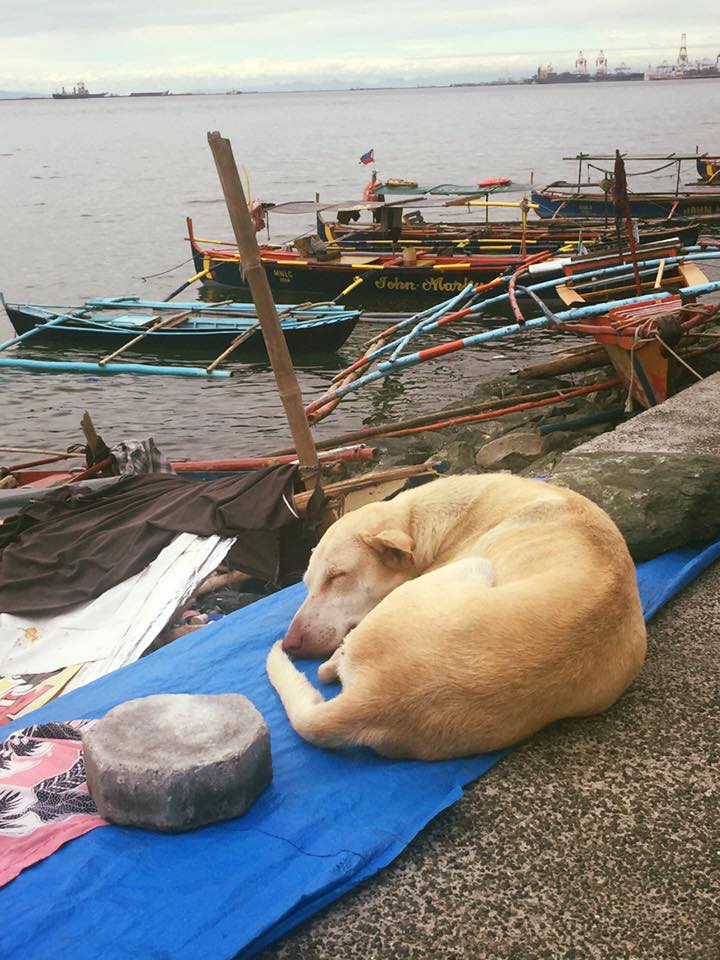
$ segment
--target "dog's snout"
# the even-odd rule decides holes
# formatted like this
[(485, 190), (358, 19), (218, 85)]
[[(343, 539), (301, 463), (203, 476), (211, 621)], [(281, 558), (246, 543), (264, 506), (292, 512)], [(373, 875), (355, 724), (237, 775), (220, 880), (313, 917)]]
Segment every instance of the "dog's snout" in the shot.
[(287, 632), (282, 641), (282, 649), (287, 652), (296, 653), (303, 647), (303, 635), (302, 630), (291, 624)]

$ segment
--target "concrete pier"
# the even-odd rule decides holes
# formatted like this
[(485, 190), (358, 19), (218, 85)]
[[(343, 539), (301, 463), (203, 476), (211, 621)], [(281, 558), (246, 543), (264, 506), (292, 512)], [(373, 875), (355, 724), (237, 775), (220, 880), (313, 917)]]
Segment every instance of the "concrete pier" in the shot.
[(600, 451), (662, 453), (683, 453), (695, 455), (720, 455), (720, 373), (716, 373), (681, 392), (658, 406), (645, 411), (620, 425), (614, 430), (600, 435), (576, 449), (587, 452)]
[[(629, 691), (605, 715), (561, 722), (535, 736), (469, 788), (460, 801), (433, 821), (387, 869), (261, 954), (263, 960), (424, 960), (435, 958), (485, 960), (719, 960), (720, 945), (720, 563), (667, 606), (650, 624), (647, 664)], [(586, 445), (583, 449), (720, 454), (720, 375), (716, 375)]]

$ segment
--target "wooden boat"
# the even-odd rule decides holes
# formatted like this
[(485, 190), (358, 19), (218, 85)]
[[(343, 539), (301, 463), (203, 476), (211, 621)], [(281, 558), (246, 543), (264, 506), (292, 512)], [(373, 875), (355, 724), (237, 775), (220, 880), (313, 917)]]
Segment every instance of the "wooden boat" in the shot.
[(704, 155), (696, 159), (696, 166), (699, 178), (704, 182), (717, 184), (720, 183), (720, 157), (713, 157)]
[[(515, 202), (477, 199), (473, 197), (445, 198), (422, 197), (416, 202), (408, 199), (388, 202), (371, 201), (335, 203), (315, 201), (296, 201), (278, 204), (262, 203), (263, 217), (274, 220), (277, 215), (315, 217), (318, 239), (340, 250), (397, 254), (399, 248), (415, 246), (425, 248), (432, 253), (490, 254), (532, 254), (545, 250), (577, 250), (579, 246), (590, 247), (616, 243), (614, 224), (571, 218), (528, 220), (533, 205), (526, 201)], [(639, 243), (650, 243), (673, 238), (685, 245), (697, 243), (699, 226), (688, 221), (674, 219), (638, 223)], [(512, 208), (519, 214), (515, 220), (490, 220), (490, 214), (506, 214)], [(444, 211), (453, 210), (457, 213), (461, 205), (469, 211), (459, 219), (448, 219)], [(424, 213), (431, 208), (435, 217), (426, 221)]]
[[(688, 286), (707, 283), (708, 278), (696, 263), (687, 261), (676, 263), (671, 262), (682, 255), (682, 248), (671, 245), (640, 246), (637, 251), (637, 276), (640, 280), (639, 290), (632, 260), (630, 253), (580, 257), (561, 263), (559, 268), (564, 277), (555, 288), (556, 297), (564, 304), (571, 307), (586, 303), (598, 303), (630, 297), (662, 290), (673, 291)], [(582, 273), (582, 280), (574, 279)], [(615, 268), (609, 273), (606, 268)]]
[[(389, 300), (416, 305), (429, 304), (461, 291), (468, 285), (486, 282), (523, 264), (526, 258), (514, 253), (464, 255), (462, 252), (445, 256), (420, 248), (414, 251), (414, 264), (401, 254), (356, 251), (352, 249), (333, 249), (319, 256), (301, 255), (298, 251), (264, 245), (260, 247), (261, 257), (271, 289), (280, 297), (299, 293), (310, 298), (339, 299), (342, 294), (344, 302), (366, 305)], [(236, 246), (229, 242), (201, 240), (194, 236), (192, 222), (188, 218), (188, 231), (196, 272), (206, 286), (248, 291)]]
[[(630, 210), (633, 217), (647, 220), (656, 219), (672, 220), (675, 216), (697, 220), (720, 220), (720, 192), (710, 193), (697, 190), (672, 193), (654, 193), (636, 192), (629, 195)], [(577, 191), (574, 185), (559, 181), (541, 190), (532, 192), (532, 202), (537, 205), (537, 214), (542, 218), (555, 218), (563, 217), (595, 219), (609, 222), (614, 219), (614, 209), (611, 194), (598, 189)]]
[[(605, 349), (615, 369), (625, 385), (629, 396), (640, 406), (648, 408), (662, 402), (679, 389), (688, 369), (687, 360), (691, 355), (687, 348), (695, 342), (693, 332), (720, 319), (720, 304), (701, 304), (679, 293), (670, 296), (661, 294), (655, 299), (644, 298), (644, 302), (615, 305), (605, 313), (587, 317), (578, 323), (567, 323), (563, 329), (579, 334), (588, 334)], [(690, 287), (704, 280), (704, 275), (691, 263), (680, 265), (686, 269)], [(573, 298), (565, 301), (574, 308), (588, 302), (575, 291)], [(698, 354), (709, 348), (700, 347)]]
[[(537, 205), (537, 213), (541, 218), (580, 217), (610, 221), (616, 216), (613, 200), (613, 169), (608, 168), (610, 163), (615, 163), (616, 156), (579, 153), (575, 156), (562, 158), (578, 162), (577, 182), (555, 181), (539, 191), (532, 191), (532, 201)], [(674, 190), (660, 191), (627, 191), (630, 216), (634, 219), (673, 219), (680, 217), (708, 221), (720, 220), (720, 192), (709, 192), (705, 190), (680, 190), (683, 163), (690, 161), (699, 166), (697, 155), (628, 155), (618, 153), (622, 162), (640, 161), (660, 164), (650, 169), (628, 173), (628, 177), (653, 175), (664, 170), (672, 171), (675, 178)], [(584, 187), (585, 173), (596, 182), (601, 174), (603, 179), (596, 186)]]
[[(318, 232), (327, 242), (364, 251), (385, 251), (406, 246), (420, 246), (432, 249), (454, 249), (468, 253), (520, 253), (524, 245), (526, 251), (531, 254), (546, 250), (555, 251), (583, 246), (595, 249), (600, 247), (616, 245), (615, 229), (600, 225), (595, 221), (576, 221), (563, 219), (529, 224), (524, 234), (518, 223), (509, 221), (483, 223), (477, 222), (413, 222), (403, 223), (399, 240), (389, 239), (379, 224), (345, 225), (337, 221), (320, 223)], [(699, 236), (699, 225), (688, 222), (655, 224), (655, 228), (644, 225), (640, 225), (638, 242), (642, 244), (674, 240), (685, 246), (695, 245)]]
[[(144, 352), (168, 352), (191, 351), (214, 357), (226, 349), (242, 334), (247, 334), (247, 339), (237, 346), (235, 356), (265, 354), (265, 345), (253, 304), (236, 303), (206, 304), (197, 302), (177, 303), (131, 298), (89, 300), (79, 308), (66, 310), (56, 307), (31, 304), (4, 304), (7, 314), (18, 336), (47, 325), (32, 339), (61, 347), (72, 346), (99, 348), (111, 351), (142, 335), (136, 345), (128, 348)], [(281, 311), (281, 323), (290, 352), (296, 354), (335, 351), (345, 343), (358, 322), (359, 311), (330, 306), (289, 306)]]

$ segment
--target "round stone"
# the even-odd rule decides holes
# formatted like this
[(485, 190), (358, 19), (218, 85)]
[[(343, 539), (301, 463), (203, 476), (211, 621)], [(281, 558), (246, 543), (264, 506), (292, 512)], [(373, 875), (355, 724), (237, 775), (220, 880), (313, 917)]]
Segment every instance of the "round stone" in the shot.
[(238, 694), (206, 695), (165, 694), (130, 700), (114, 708), (82, 733), (88, 788), (101, 816), (115, 823), (168, 832), (179, 832), (243, 814), (271, 782), (272, 770), (269, 729), (262, 715), (246, 697)]

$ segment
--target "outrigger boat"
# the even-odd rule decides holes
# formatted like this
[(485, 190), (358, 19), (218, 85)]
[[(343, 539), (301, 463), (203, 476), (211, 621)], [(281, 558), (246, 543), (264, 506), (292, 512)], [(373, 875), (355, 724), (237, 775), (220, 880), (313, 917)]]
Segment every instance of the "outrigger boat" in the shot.
[[(630, 206), (633, 218), (652, 219), (673, 219), (676, 215), (685, 219), (720, 221), (720, 192), (712, 194), (688, 191), (671, 194), (653, 193), (631, 193)], [(602, 191), (577, 191), (574, 186), (562, 180), (549, 185), (541, 191), (533, 191), (532, 196), (533, 203), (537, 205), (537, 213), (540, 217), (549, 218), (563, 217), (595, 219), (609, 221), (613, 216), (612, 198)]]
[(676, 244), (639, 245), (634, 256), (627, 250), (622, 253), (592, 254), (580, 257), (552, 259), (528, 267), (529, 276), (537, 279), (554, 272), (562, 275), (551, 294), (552, 299), (568, 306), (596, 303), (660, 291), (672, 291), (692, 285), (706, 284), (709, 280), (696, 262), (681, 260), (686, 248)]
[(706, 154), (696, 158), (696, 167), (700, 180), (706, 183), (713, 184), (720, 184), (720, 157), (716, 156), (709, 156)]
[[(382, 203), (366, 200), (361, 203), (341, 205), (316, 202), (295, 202), (263, 206), (268, 213), (315, 213), (318, 234), (324, 241), (361, 250), (387, 251), (393, 245), (423, 245), (435, 250), (461, 250), (467, 253), (513, 252), (521, 253), (614, 243), (614, 232), (609, 226), (593, 221), (569, 219), (529, 221), (528, 216), (538, 208), (524, 197), (518, 202), (466, 196), (443, 200), (426, 196), (415, 201), (408, 198), (396, 200), (381, 197)], [(697, 224), (675, 220), (638, 224), (639, 243), (649, 243), (675, 238), (685, 245), (696, 244), (699, 232)], [(439, 207), (456, 212), (463, 206), (470, 213), (484, 213), (484, 219), (457, 219), (425, 220), (423, 212), (427, 207)], [(520, 218), (512, 221), (491, 219), (491, 214), (504, 213), (511, 209), (516, 209)], [(371, 222), (362, 221), (362, 214), (372, 215)], [(365, 191), (374, 186), (372, 180)]]
[[(233, 355), (265, 355), (265, 344), (253, 304), (227, 302), (214, 305), (194, 301), (184, 303), (146, 300), (131, 297), (89, 300), (77, 308), (4, 303), (5, 310), (19, 337), (35, 330), (34, 342), (50, 343), (61, 347), (74, 346), (113, 350), (124, 346), (127, 350), (170, 353), (188, 351), (213, 357), (233, 346)], [(280, 311), (281, 324), (290, 352), (296, 354), (335, 351), (345, 343), (358, 322), (360, 312), (336, 306), (306, 304), (299, 306), (289, 305)]]
[[(627, 389), (629, 397), (642, 407), (648, 408), (664, 401), (679, 388), (681, 380), (694, 371), (686, 359), (691, 356), (687, 349), (698, 341), (693, 335), (702, 327), (716, 322), (720, 316), (720, 304), (700, 304), (677, 294), (661, 299), (645, 298), (644, 302), (611, 307), (604, 315), (597, 315), (572, 326), (573, 333), (588, 334), (605, 348), (611, 362)], [(571, 302), (576, 307), (585, 302), (579, 297)], [(700, 347), (697, 353), (702, 353), (708, 347)]]
[[(407, 246), (421, 246), (437, 250), (448, 249), (470, 253), (510, 252), (521, 253), (523, 248), (530, 253), (543, 251), (574, 251), (584, 248), (594, 249), (616, 245), (615, 231), (596, 222), (578, 221), (567, 219), (530, 222), (525, 230), (515, 222), (506, 221), (474, 222), (427, 222), (413, 218), (403, 222), (399, 239), (390, 238), (380, 224), (357, 224), (349, 226), (338, 221), (328, 222), (318, 218), (318, 233), (326, 242), (363, 251), (384, 251)], [(696, 243), (699, 237), (699, 228), (697, 224), (672, 221), (639, 225), (638, 242), (644, 244), (674, 240), (686, 247)]]
[[(595, 164), (615, 160), (609, 155), (592, 155), (581, 153), (574, 157), (563, 157), (578, 162), (578, 182), (555, 181), (539, 191), (531, 192), (532, 202), (537, 205), (537, 213), (541, 218), (578, 217), (608, 221), (614, 219), (614, 208), (612, 196), (612, 172)], [(628, 191), (629, 210), (632, 217), (648, 220), (661, 218), (671, 220), (680, 217), (706, 221), (720, 221), (720, 192), (709, 192), (703, 189), (680, 190), (681, 165), (685, 161), (697, 162), (697, 156), (668, 155), (631, 156), (622, 155), (624, 160), (661, 161), (661, 166), (637, 173), (646, 175), (674, 167), (676, 172), (675, 190), (666, 192)], [(603, 178), (593, 190), (583, 187), (583, 174), (586, 169), (603, 174)]]
[[(261, 245), (260, 252), (271, 289), (281, 297), (302, 295), (363, 304), (390, 299), (394, 302), (419, 304), (436, 302), (440, 297), (460, 292), (468, 285), (491, 281), (505, 272), (515, 270), (525, 262), (527, 257), (512, 253), (490, 254), (466, 254), (462, 251), (445, 256), (419, 247), (408, 253), (387, 252), (379, 253), (323, 247), (319, 255), (301, 254), (298, 250)], [(234, 243), (195, 238), (192, 222), (188, 217), (187, 226), (197, 277), (204, 285), (248, 291), (237, 248)]]

